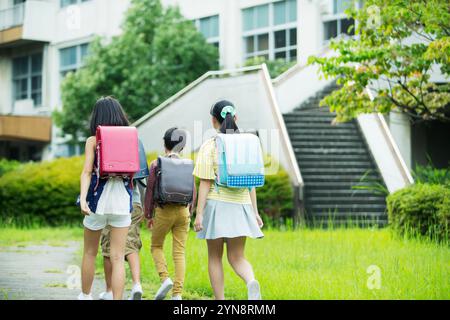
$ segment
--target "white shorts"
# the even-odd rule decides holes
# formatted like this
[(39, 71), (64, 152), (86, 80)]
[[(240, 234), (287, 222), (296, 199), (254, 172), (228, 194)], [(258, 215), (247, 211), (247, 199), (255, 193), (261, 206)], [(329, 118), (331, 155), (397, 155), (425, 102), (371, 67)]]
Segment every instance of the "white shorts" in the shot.
[(123, 215), (111, 214), (107, 214), (101, 215), (93, 213), (84, 217), (83, 224), (87, 229), (94, 231), (100, 230), (104, 229), (107, 225), (117, 228), (129, 227), (131, 224), (131, 214)]

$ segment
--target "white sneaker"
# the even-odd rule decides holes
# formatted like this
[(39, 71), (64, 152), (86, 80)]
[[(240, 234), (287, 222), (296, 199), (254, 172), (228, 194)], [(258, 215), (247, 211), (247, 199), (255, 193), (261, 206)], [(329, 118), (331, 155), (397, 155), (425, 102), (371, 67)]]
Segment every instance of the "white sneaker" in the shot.
[(171, 279), (169, 278), (167, 278), (162, 284), (160, 288), (158, 290), (155, 297), (155, 300), (163, 300), (166, 296), (168, 292), (172, 289), (173, 285), (173, 283)]
[(78, 295), (78, 300), (93, 300), (92, 295), (90, 294), (87, 295), (82, 292)]
[(261, 300), (261, 295), (259, 282), (256, 280), (252, 280), (247, 283), (248, 293), (248, 300)]
[(143, 292), (142, 287), (140, 283), (137, 283), (133, 285), (129, 299), (130, 300), (142, 300), (142, 298)]
[(182, 296), (180, 295), (174, 295), (173, 297), (172, 295), (172, 300), (182, 300)]
[(101, 292), (99, 295), (99, 300), (113, 300), (113, 296), (112, 291), (104, 291), (106, 292)]

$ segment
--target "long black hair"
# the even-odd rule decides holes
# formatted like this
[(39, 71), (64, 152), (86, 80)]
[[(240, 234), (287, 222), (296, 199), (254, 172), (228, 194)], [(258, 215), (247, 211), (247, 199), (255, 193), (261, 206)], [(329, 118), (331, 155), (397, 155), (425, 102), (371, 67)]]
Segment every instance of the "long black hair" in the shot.
[(239, 130), (235, 122), (234, 118), (236, 113), (234, 104), (231, 102), (226, 100), (222, 100), (217, 102), (211, 107), (210, 114), (221, 124), (220, 131), (222, 133), (228, 134), (239, 133)]
[(90, 129), (91, 135), (95, 136), (96, 132), (97, 126), (101, 125), (106, 126), (129, 126), (130, 124), (124, 111), (119, 101), (114, 98), (110, 96), (102, 97), (98, 99), (94, 106), (93, 111), (90, 118)]

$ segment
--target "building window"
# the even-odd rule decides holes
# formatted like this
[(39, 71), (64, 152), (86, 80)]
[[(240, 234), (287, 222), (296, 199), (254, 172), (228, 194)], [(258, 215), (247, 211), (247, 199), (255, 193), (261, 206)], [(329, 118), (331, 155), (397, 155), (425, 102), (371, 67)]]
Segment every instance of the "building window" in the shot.
[(269, 60), (280, 59), (284, 59), (288, 61), (296, 60), (297, 56), (297, 30), (296, 26), (297, 16), (297, 0), (285, 0), (244, 9), (242, 12), (244, 44), (244, 60), (256, 57), (262, 57)]
[(219, 48), (220, 39), (219, 26), (219, 16), (217, 15), (213, 15), (215, 16), (206, 17), (195, 20), (194, 23), (197, 29), (202, 33), (205, 38), (207, 42), (213, 45), (218, 48)]
[(83, 64), (85, 58), (88, 54), (88, 50), (89, 44), (87, 43), (85, 44), (79, 45), (66, 48), (60, 50), (60, 68), (61, 76), (63, 77), (70, 72), (74, 72), (80, 68)]
[(79, 4), (80, 3), (90, 1), (88, 0), (60, 0), (60, 4), (61, 8), (71, 5)]
[(219, 38), (219, 17), (220, 16), (217, 15), (213, 16), (199, 19), (199, 30), (204, 36), (207, 40), (215, 42), (218, 42)]
[[(220, 51), (220, 42), (219, 19), (219, 15), (212, 16), (201, 18), (193, 21), (196, 27), (202, 34), (205, 38), (208, 43), (216, 47), (219, 53)], [(220, 56), (219, 58), (218, 65), (220, 65)]]
[(13, 60), (13, 101), (28, 99), (32, 99), (35, 106), (40, 106), (42, 103), (42, 53), (37, 53), (32, 55), (15, 58)]
[(326, 42), (341, 35), (345, 34), (350, 36), (354, 35), (354, 31), (355, 21), (345, 15), (344, 11), (349, 8), (350, 5), (352, 5), (352, 1), (348, 0), (333, 0), (333, 6), (332, 10), (333, 14), (329, 15), (325, 18), (323, 22), (324, 32), (324, 41)]
[[(353, 19), (343, 18), (344, 19), (340, 19), (325, 21), (324, 24), (324, 40), (327, 41), (340, 35), (344, 34), (352, 36), (354, 35), (354, 25), (355, 23)], [(349, 28), (352, 27), (351, 29)]]

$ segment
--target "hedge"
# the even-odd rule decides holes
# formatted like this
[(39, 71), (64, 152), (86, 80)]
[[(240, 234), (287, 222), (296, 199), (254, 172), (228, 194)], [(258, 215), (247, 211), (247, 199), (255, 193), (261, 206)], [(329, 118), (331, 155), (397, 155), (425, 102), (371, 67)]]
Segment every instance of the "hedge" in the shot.
[(12, 171), (18, 168), (21, 164), (19, 161), (13, 160), (2, 159), (4, 158), (0, 159), (0, 177), (8, 172)]
[(443, 185), (418, 183), (398, 191), (392, 194), (387, 197), (387, 204), (389, 219), (391, 225), (395, 231), (402, 235), (418, 235), (425, 236), (440, 241), (448, 241), (449, 232), (450, 210), (450, 188)]
[(73, 157), (71, 158), (62, 158), (51, 162), (47, 161), (39, 163), (32, 163), (23, 165), (16, 169), (7, 173), (0, 178), (0, 198), (2, 219), (11, 218), (16, 222), (31, 221), (45, 222), (51, 225), (74, 221), (76, 219), (80, 220), (80, 209), (74, 205), (79, 191), (79, 186), (80, 176), (83, 165), (83, 157)]
[[(50, 161), (20, 165), (15, 169), (4, 174), (0, 179), (0, 186), (1, 220), (6, 221), (11, 221), (17, 224), (37, 223), (55, 225), (77, 223), (81, 221), (80, 209), (74, 204), (79, 193), (80, 174), (82, 170), (84, 156), (68, 158), (62, 158)], [(292, 210), (292, 189), (286, 171), (280, 170), (278, 174), (265, 177), (267, 181), (265, 186), (258, 189), (257, 195), (260, 211), (267, 217), (274, 219), (288, 215)], [(156, 158), (156, 154), (152, 153), (147, 156), (149, 162)]]

